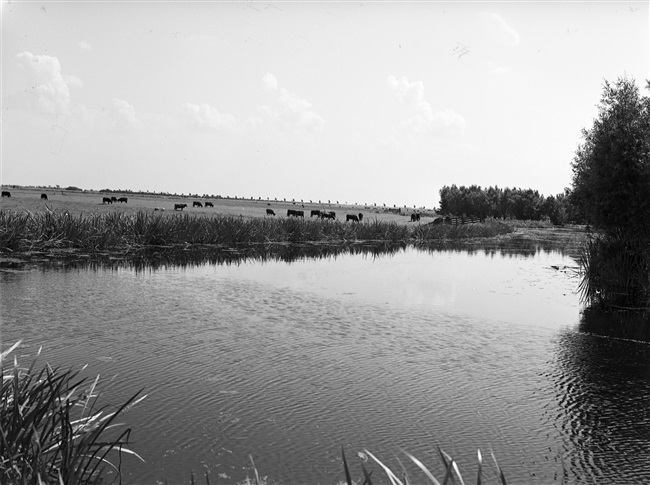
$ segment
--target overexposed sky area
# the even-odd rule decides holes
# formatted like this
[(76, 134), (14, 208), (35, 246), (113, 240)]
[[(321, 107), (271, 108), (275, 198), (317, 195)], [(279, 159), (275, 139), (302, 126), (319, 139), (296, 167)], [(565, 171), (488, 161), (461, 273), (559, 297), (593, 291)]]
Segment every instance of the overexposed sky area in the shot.
[(203, 2), (2, 1), (2, 184), (77, 186), (86, 189), (128, 189), (252, 197), (315, 200), (433, 207), (438, 205), (440, 187), (450, 184), (532, 188), (553, 196), (572, 184), (570, 163), (581, 140), (581, 129), (593, 125), (604, 82), (627, 74), (643, 89), (650, 76), (650, 2), (459, 2), (273, 1)]

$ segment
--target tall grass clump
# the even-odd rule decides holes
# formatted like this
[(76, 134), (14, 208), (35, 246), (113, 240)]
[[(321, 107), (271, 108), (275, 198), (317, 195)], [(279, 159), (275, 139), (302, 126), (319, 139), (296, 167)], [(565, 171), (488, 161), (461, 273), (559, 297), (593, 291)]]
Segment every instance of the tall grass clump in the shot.
[(228, 247), (244, 244), (301, 243), (305, 242), (338, 243), (348, 241), (363, 241), (386, 242), (441, 240), (486, 237), (512, 232), (512, 228), (504, 224), (491, 221), (481, 224), (453, 225), (416, 224), (408, 225), (369, 219), (360, 223), (283, 217), (273, 218), (248, 218), (232, 216), (221, 216), (205, 217), (188, 214), (154, 214), (143, 211), (127, 213), (118, 212), (73, 216), (66, 212), (57, 213), (50, 211), (37, 213), (0, 211), (0, 251), (11, 252), (48, 251), (60, 249), (73, 249), (91, 253), (112, 250), (128, 252), (150, 247), (173, 247), (191, 245), (211, 245)]
[[(399, 460), (401, 471), (399, 475), (370, 452), (366, 450), (358, 455), (365, 461), (371, 460), (379, 465), (379, 466), (389, 479), (392, 485), (405, 485), (430, 483), (434, 485), (445, 485), (455, 483), (465, 484), (458, 466), (451, 456), (438, 447), (438, 454), (445, 470), (443, 479), (439, 481), (427, 467), (417, 458), (405, 451), (402, 452), (410, 461), (414, 463), (426, 478), (426, 481), (420, 478), (415, 481), (409, 477), (405, 467)], [(356, 482), (352, 480), (352, 475), (344, 452), (342, 447), (342, 459), (347, 485), (352, 485), (356, 483), (362, 483), (366, 485), (373, 485), (372, 472), (367, 469), (362, 461), (361, 466), (363, 477), (363, 481)], [(480, 485), (484, 483), (483, 460), (480, 449), (477, 453), (478, 463), (476, 483)], [(505, 476), (493, 454), (492, 457), (495, 466), (497, 482), (500, 485), (506, 485), (506, 481)]]
[(615, 233), (596, 236), (592, 236), (584, 246), (580, 254), (581, 281), (579, 287), (583, 301), (602, 308), (607, 308), (631, 310), (650, 310), (650, 244), (646, 239), (630, 237), (622, 233)]
[(0, 368), (2, 372), (2, 382), (0, 392), (0, 483), (15, 485), (45, 485), (54, 484), (79, 485), (104, 483), (107, 478), (107, 471), (111, 470), (120, 476), (120, 465), (123, 452), (141, 459), (138, 455), (127, 448), (131, 429), (117, 431), (116, 419), (146, 396), (137, 398), (139, 393), (114, 410), (96, 405), (99, 395), (97, 391), (98, 377), (88, 384), (77, 372), (54, 369), (45, 364), (40, 370), (36, 370), (37, 356), (28, 367), (22, 367), (14, 356), (13, 365), (6, 365), (8, 355), (19, 346), (20, 342), (0, 354)]

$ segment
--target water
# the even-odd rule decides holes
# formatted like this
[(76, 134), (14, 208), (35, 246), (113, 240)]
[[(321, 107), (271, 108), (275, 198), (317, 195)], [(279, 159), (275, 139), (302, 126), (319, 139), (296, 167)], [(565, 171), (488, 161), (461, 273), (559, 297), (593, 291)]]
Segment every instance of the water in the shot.
[[(650, 396), (650, 345), (641, 341), (596, 335), (581, 314), (574, 259), (557, 251), (427, 251), (404, 249), (388, 255), (342, 255), (294, 261), (244, 261), (239, 264), (169, 267), (140, 271), (118, 266), (111, 269), (38, 269), (0, 274), (3, 348), (22, 338), (26, 345), (18, 353), (27, 356), (43, 345), (42, 360), (69, 368), (89, 364), (84, 374), (102, 376), (105, 402), (118, 404), (143, 388), (149, 396), (123, 418), (133, 429), (133, 447), (147, 463), (128, 457), (123, 462), (124, 483), (189, 483), (191, 470), (200, 476), (209, 470), (212, 483), (236, 483), (254, 475), (248, 456), (253, 455), (257, 469), (274, 484), (334, 484), (344, 481), (340, 455), (342, 445), (356, 478), (362, 477), (357, 452), (367, 449), (399, 471), (403, 448), (422, 460), (441, 479), (444, 474), (435, 448), (439, 445), (457, 460), (466, 480), (475, 476), (477, 447), (488, 461), (492, 449), (510, 483), (642, 483), (650, 481), (650, 412), (645, 404)], [(376, 483), (388, 483), (380, 469), (369, 463)], [(409, 466), (410, 479), (419, 484), (424, 478)], [(487, 478), (494, 478), (494, 467), (486, 464)]]

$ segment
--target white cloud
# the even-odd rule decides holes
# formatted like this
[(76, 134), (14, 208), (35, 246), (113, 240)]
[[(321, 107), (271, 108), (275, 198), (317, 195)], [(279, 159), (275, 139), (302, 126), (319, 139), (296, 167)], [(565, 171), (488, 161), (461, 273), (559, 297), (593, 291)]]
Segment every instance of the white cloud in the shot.
[(406, 76), (403, 76), (399, 79), (392, 75), (388, 77), (388, 85), (401, 102), (407, 109), (409, 113), (408, 117), (401, 122), (402, 125), (409, 128), (418, 133), (426, 133), (443, 135), (456, 134), (463, 134), (465, 127), (465, 121), (463, 117), (452, 109), (434, 111), (429, 102), (424, 99), (424, 84), (420, 81), (414, 82), (410, 82)]
[(92, 49), (92, 46), (87, 42), (82, 40), (77, 43), (77, 46), (83, 50), (87, 50), (88, 51)]
[(502, 31), (506, 33), (514, 45), (518, 45), (520, 41), (520, 37), (518, 33), (499, 15), (494, 13), (488, 13), (487, 15), (491, 18), (498, 24)]
[(30, 104), (34, 105), (38, 110), (47, 113), (69, 113), (70, 97), (70, 86), (79, 87), (83, 85), (82, 81), (74, 76), (63, 76), (60, 63), (57, 57), (45, 55), (35, 55), (29, 52), (22, 52), (15, 56), (19, 65), (28, 75), (30, 84), (24, 91), (30, 95)]
[(272, 74), (268, 73), (263, 76), (262, 81), (264, 89), (268, 91), (273, 91), (277, 90), (278, 86), (277, 78)]
[(285, 129), (309, 132), (317, 131), (324, 125), (325, 121), (321, 116), (312, 109), (312, 104), (307, 100), (296, 96), (284, 88), (280, 88), (277, 80), (275, 76), (269, 73), (262, 78), (263, 85), (266, 90), (272, 92), (278, 92), (278, 96), (274, 101), (273, 106), (266, 105), (258, 108), (258, 112), (262, 115), (262, 119), (255, 119), (251, 120), (250, 125), (259, 127), (263, 125), (265, 121), (274, 125)]
[(136, 115), (135, 109), (131, 104), (124, 100), (117, 98), (113, 98), (111, 102), (111, 106), (109, 112), (111, 128), (113, 131), (124, 132), (130, 132), (136, 129), (140, 129), (143, 125)]
[(225, 113), (221, 113), (216, 109), (205, 103), (200, 105), (189, 103), (185, 103), (182, 107), (189, 123), (193, 126), (200, 129), (221, 130), (229, 129), (235, 127), (237, 123), (236, 119), (233, 115)]

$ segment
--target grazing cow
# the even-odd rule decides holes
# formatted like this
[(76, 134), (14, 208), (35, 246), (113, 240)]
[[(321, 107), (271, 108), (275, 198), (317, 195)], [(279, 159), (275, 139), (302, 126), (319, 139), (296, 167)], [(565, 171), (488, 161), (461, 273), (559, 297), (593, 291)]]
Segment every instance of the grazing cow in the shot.
[(118, 201), (117, 197), (113, 196), (111, 198), (111, 202), (114, 203)]
[(274, 216), (276, 215), (274, 211), (271, 209), (266, 209), (266, 215)]
[(320, 214), (321, 219), (331, 219), (335, 220), (336, 218), (335, 212), (333, 211), (321, 211), (321, 216)]
[(180, 210), (182, 211), (186, 206), (187, 208), (187, 204), (175, 204), (174, 206), (174, 210)]
[(48, 198), (47, 194), (43, 193), (41, 195), (41, 199), (44, 200), (48, 200)]
[(128, 201), (127, 197), (122, 197), (118, 199), (118, 202), (123, 203), (128, 203)]
[(433, 224), (436, 225), (441, 225), (443, 222), (443, 218), (441, 217), (439, 218), (434, 219)]
[(320, 217), (321, 215), (321, 211), (319, 210), (311, 210), (310, 218), (316, 216), (316, 217)]
[(445, 216), (444, 223), (446, 224), (452, 225), (452, 221), (451, 217), (447, 216), (446, 218)]
[(346, 214), (346, 222), (349, 221), (359, 222), (359, 219), (357, 215)]
[(11, 197), (11, 195), (9, 191), (2, 191), (1, 196), (2, 197)]
[(291, 216), (304, 218), (304, 211), (300, 210), (295, 210), (289, 209), (287, 212), (287, 217), (291, 217)]
[(208, 201), (206, 202), (205, 203), (205, 207), (214, 207), (213, 203)]
[(420, 214), (416, 213), (412, 213), (411, 216), (411, 222), (421, 221), (420, 220)]
[(112, 204), (112, 199), (109, 197), (103, 197), (103, 199), (102, 204), (108, 203), (106, 204)]
[(361, 213), (359, 213), (358, 216), (359, 221), (362, 221), (363, 219), (363, 214)]
[(203, 207), (202, 203), (198, 201), (194, 201), (193, 203), (193, 207)]

